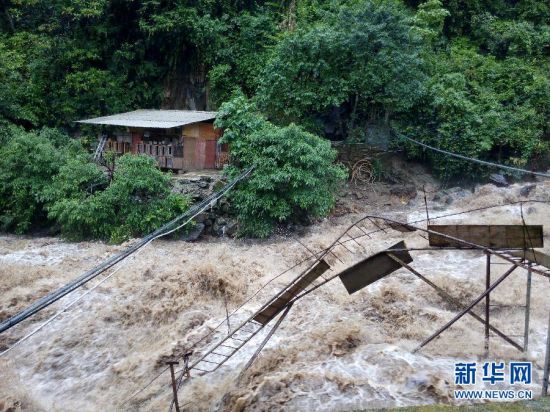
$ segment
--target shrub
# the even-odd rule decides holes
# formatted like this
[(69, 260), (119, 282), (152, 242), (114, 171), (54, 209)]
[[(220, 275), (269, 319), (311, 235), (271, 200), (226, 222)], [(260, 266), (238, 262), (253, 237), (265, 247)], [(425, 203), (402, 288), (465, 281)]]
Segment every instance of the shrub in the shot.
[[(64, 135), (52, 129), (43, 129), (38, 132), (27, 132), (17, 127), (8, 127), (0, 149), (0, 227), (4, 230), (14, 231), (16, 233), (24, 233), (34, 226), (48, 223), (44, 208), (42, 193), (51, 181), (52, 177), (56, 175), (66, 158), (69, 144), (69, 139)], [(78, 145), (73, 144), (74, 150), (78, 150)]]
[(335, 204), (335, 194), (338, 184), (346, 177), (346, 173), (342, 167), (334, 164), (336, 153), (328, 141), (305, 131), (301, 127), (291, 124), (285, 127), (278, 127), (266, 120), (244, 96), (238, 95), (220, 107), (215, 125), (225, 129), (222, 142), (229, 143), (231, 152), (231, 166), (226, 170), (230, 176), (234, 176), (252, 165), (256, 168), (250, 178), (236, 186), (231, 195), (239, 222), (239, 235), (266, 237), (272, 232), (276, 224), (308, 215), (314, 217), (326, 216)]
[(93, 162), (78, 141), (69, 139), (66, 135), (54, 129), (43, 129), (37, 132), (27, 132), (15, 127), (3, 128), (3, 143), (0, 147), (0, 226), (2, 230), (24, 233), (35, 227), (59, 225), (64, 236), (73, 240), (92, 238), (119, 242), (151, 232), (187, 209), (187, 198), (170, 192), (170, 177), (158, 169), (153, 158), (142, 156), (125, 155), (115, 160), (115, 169), (111, 181), (102, 168)]
[(188, 203), (187, 198), (170, 192), (170, 177), (158, 169), (153, 158), (146, 156), (124, 155), (116, 160), (112, 181), (108, 182), (104, 173), (94, 164), (81, 157), (71, 160), (61, 167), (59, 173), (54, 179), (47, 195), (50, 202), (48, 206), (48, 217), (55, 220), (60, 224), (63, 235), (73, 240), (87, 238), (107, 239), (112, 242), (119, 242), (149, 233), (187, 209)]
[(343, 138), (356, 126), (375, 121), (386, 121), (396, 113), (409, 110), (421, 97), (425, 78), (421, 52), (421, 39), (413, 29), (413, 21), (406, 9), (395, 2), (381, 2), (365, 0), (341, 5), (336, 11), (327, 12), (321, 21), (297, 30), (284, 37), (274, 49), (272, 57), (265, 66), (256, 98), (260, 107), (279, 121), (321, 122), (325, 131), (331, 130), (336, 119), (338, 129), (333, 134)]

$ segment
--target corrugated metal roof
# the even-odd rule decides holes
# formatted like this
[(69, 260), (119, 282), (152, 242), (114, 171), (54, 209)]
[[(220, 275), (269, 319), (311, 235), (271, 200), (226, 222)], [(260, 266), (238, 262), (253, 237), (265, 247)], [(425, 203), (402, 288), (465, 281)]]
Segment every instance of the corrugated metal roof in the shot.
[(203, 111), (181, 110), (138, 110), (130, 112), (78, 121), (78, 123), (120, 126), (146, 128), (159, 128), (166, 129), (209, 120), (215, 119), (217, 112)]

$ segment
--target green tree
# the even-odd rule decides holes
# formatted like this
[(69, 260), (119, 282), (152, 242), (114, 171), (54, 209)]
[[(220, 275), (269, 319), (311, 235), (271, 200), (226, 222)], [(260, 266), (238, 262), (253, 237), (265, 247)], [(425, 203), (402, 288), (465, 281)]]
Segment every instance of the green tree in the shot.
[(214, 64), (208, 75), (214, 103), (219, 104), (229, 99), (235, 90), (240, 88), (248, 97), (254, 94), (258, 85), (259, 77), (262, 72), (269, 57), (270, 49), (276, 43), (277, 25), (276, 14), (268, 12), (266, 7), (260, 12), (253, 13), (247, 12), (241, 13), (228, 20), (222, 40), (223, 44), (215, 51)]
[(339, 184), (347, 175), (343, 168), (334, 164), (336, 153), (328, 141), (305, 131), (300, 127), (293, 124), (285, 127), (278, 127), (266, 120), (244, 96), (239, 95), (221, 106), (216, 122), (216, 126), (226, 129), (222, 141), (230, 145), (232, 165), (226, 170), (230, 176), (234, 176), (250, 166), (254, 166), (255, 170), (250, 178), (238, 185), (231, 194), (238, 219), (240, 236), (250, 236), (265, 237), (271, 234), (277, 224), (306, 216), (319, 217), (326, 216), (334, 205), (336, 190)]
[(336, 113), (338, 130), (334, 133), (342, 138), (361, 121), (362, 125), (371, 122), (387, 121), (396, 113), (409, 110), (422, 95), (424, 76), (422, 66), (420, 37), (414, 34), (412, 18), (405, 9), (395, 2), (380, 2), (365, 0), (341, 7), (335, 13), (328, 12), (321, 22), (295, 31), (285, 36), (275, 48), (272, 58), (265, 67), (256, 99), (263, 110), (276, 120), (284, 122), (297, 121), (309, 123), (332, 116)]
[[(550, 147), (548, 136), (548, 123), (550, 116), (550, 79), (539, 69), (518, 58), (509, 58), (501, 61), (492, 56), (485, 56), (476, 51), (472, 45), (465, 41), (455, 41), (451, 46), (449, 53), (443, 52), (433, 56), (434, 73), (427, 83), (428, 92), (424, 101), (406, 120), (397, 126), (400, 131), (440, 148), (468, 156), (512, 164), (523, 167), (544, 167)], [(464, 161), (453, 160), (430, 151), (426, 154), (439, 174), (446, 177), (459, 177), (478, 178), (489, 171)], [(417, 147), (408, 146), (411, 154), (418, 155), (425, 153)]]
[(105, 173), (96, 165), (84, 157), (73, 158), (61, 167), (44, 196), (48, 200), (47, 209), (49, 218), (55, 221), (61, 226), (62, 234), (69, 239), (76, 240), (88, 238), (104, 239), (116, 243), (135, 237), (141, 236), (151, 232), (187, 209), (189, 199), (171, 192), (170, 176), (160, 171), (156, 165), (155, 160), (147, 156), (125, 155), (115, 160), (115, 169), (112, 181), (108, 182)]
[(444, 9), (440, 0), (428, 0), (425, 2), (420, 4), (413, 20), (415, 28), (416, 28), (423, 39), (427, 42), (432, 43), (436, 39), (440, 38), (443, 31), (445, 18), (451, 14), (445, 9)]
[[(9, 131), (9, 136), (0, 147), (0, 229), (23, 233), (27, 231), (33, 226), (40, 226), (49, 223), (45, 214), (42, 193), (48, 186), (67, 157), (68, 152), (66, 146), (69, 145), (68, 138), (51, 129), (44, 129), (38, 132), (26, 132), (19, 128), (11, 127)], [(78, 146), (71, 152), (78, 151)]]

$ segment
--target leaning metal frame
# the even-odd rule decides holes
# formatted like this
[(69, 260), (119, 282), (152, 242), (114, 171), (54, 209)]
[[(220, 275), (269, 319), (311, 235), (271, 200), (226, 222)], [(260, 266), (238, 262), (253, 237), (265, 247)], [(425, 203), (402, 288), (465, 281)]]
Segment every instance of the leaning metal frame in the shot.
[[(468, 306), (458, 305), (463, 308), (458, 315), (423, 342), (416, 350), (418, 350), (429, 343), (464, 315), (469, 314), (481, 320), (485, 325), (486, 348), (488, 351), (489, 331), (494, 332), (519, 350), (525, 349), (489, 323), (488, 304), (486, 306), (485, 320), (471, 311), (484, 297), (489, 303), (490, 293), (518, 267), (527, 270), (528, 274), (535, 273), (550, 279), (550, 269), (538, 267), (537, 262), (532, 262), (522, 258), (515, 257), (503, 251), (473, 243), (459, 238), (422, 228), (410, 223), (406, 223), (385, 217), (374, 215), (367, 215), (351, 224), (328, 248), (327, 248), (316, 255), (311, 264), (244, 322), (234, 329), (224, 338), (192, 364), (180, 370), (181, 374), (178, 380), (177, 387), (178, 391), (184, 382), (190, 377), (189, 372), (195, 369), (204, 374), (214, 372), (267, 325), (261, 325), (246, 339), (223, 361), (219, 362), (217, 366), (210, 370), (201, 370), (196, 366), (229, 339), (238, 331), (246, 325), (251, 323), (255, 316), (286, 292), (294, 285), (320, 261), (332, 256), (341, 261), (336, 252), (336, 247), (342, 247), (351, 253), (354, 253), (343, 244), (352, 241), (360, 245), (358, 239), (366, 237), (370, 238), (371, 234), (382, 232), (386, 233), (386, 230), (401, 228), (406, 232), (417, 231), (443, 237), (465, 246), (465, 248), (454, 248), (436, 247), (403, 249), (408, 251), (423, 250), (459, 250), (470, 249), (483, 251), (488, 257), (488, 264), (492, 254), (512, 264), (512, 268), (505, 272), (501, 277), (491, 284), (487, 281), (485, 291)], [(301, 292), (280, 309), (287, 310), (298, 300), (339, 276), (339, 272)], [(550, 324), (544, 375), (543, 392), (545, 396), (548, 386), (548, 372), (550, 368)], [(359, 225), (367, 220), (379, 229), (369, 234)], [(427, 279), (410, 267), (397, 259), (401, 266), (422, 279)], [(358, 236), (352, 236), (350, 233), (355, 227), (363, 233)], [(387, 253), (395, 260), (389, 249)], [(488, 280), (491, 272), (487, 269)], [(446, 299), (454, 299), (447, 294)], [(383, 223), (378, 225), (377, 221)]]

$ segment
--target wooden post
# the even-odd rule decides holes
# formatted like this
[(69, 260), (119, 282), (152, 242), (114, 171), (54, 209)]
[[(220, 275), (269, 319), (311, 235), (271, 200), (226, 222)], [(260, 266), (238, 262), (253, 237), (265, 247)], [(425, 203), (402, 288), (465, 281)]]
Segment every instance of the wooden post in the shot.
[(175, 376), (174, 369), (174, 365), (180, 364), (178, 363), (180, 362), (172, 361), (168, 361), (167, 363), (170, 367), (171, 376), (173, 393), (174, 405), (175, 403), (176, 412), (180, 412), (178, 399), (177, 394), (177, 389)]

